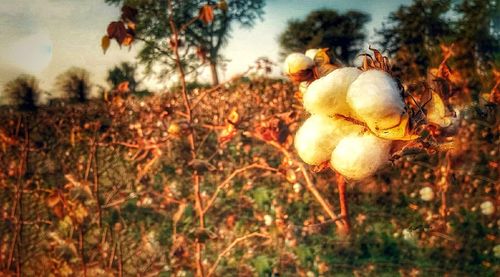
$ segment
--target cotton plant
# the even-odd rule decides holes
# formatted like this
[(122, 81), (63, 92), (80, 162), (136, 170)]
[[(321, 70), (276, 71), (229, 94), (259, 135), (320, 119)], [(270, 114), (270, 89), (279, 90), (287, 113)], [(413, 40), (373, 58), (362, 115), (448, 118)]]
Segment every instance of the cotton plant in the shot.
[[(292, 53), (285, 59), (284, 72), (293, 81), (299, 84), (304, 109), (311, 114), (297, 131), (294, 144), (298, 154), (305, 163), (315, 166), (328, 163), (332, 169), (351, 180), (360, 180), (371, 176), (389, 162), (395, 141), (412, 141), (419, 137), (413, 133), (412, 115), (403, 97), (403, 89), (397, 80), (391, 76), (387, 59), (374, 49), (375, 59), (366, 60), (361, 68), (351, 67), (336, 67), (331, 64), (325, 49), (310, 49), (303, 53)], [(444, 126), (443, 106), (439, 104), (439, 96), (434, 95), (430, 108), (430, 120), (435, 122), (439, 126)]]

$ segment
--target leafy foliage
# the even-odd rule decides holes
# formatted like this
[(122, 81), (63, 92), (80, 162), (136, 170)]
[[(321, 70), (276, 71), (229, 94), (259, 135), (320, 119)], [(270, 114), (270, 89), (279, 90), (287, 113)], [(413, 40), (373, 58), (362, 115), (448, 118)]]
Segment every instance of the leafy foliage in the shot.
[(73, 67), (62, 73), (56, 77), (56, 88), (63, 93), (63, 96), (68, 97), (72, 101), (80, 102), (81, 103), (87, 101), (90, 96), (91, 85), (90, 80), (90, 75), (88, 71), (82, 68)]
[(341, 14), (334, 10), (324, 9), (311, 12), (304, 20), (292, 20), (288, 22), (287, 29), (279, 36), (279, 42), (284, 54), (285, 55), (291, 52), (304, 52), (308, 49), (329, 47), (332, 54), (343, 62), (350, 62), (360, 50), (365, 37), (363, 30), (364, 25), (370, 20), (370, 15), (356, 11), (351, 11)]
[[(180, 1), (172, 1), (172, 14), (168, 13), (167, 1), (151, 1), (105, 0), (108, 4), (124, 5), (124, 7), (132, 7), (138, 12), (134, 22), (137, 22), (137, 26), (134, 30), (134, 36), (145, 43), (139, 54), (139, 61), (144, 64), (149, 72), (153, 72), (153, 66), (158, 65), (164, 69), (158, 76), (171, 76), (171, 72), (175, 69), (174, 54), (169, 44), (164, 42), (175, 43), (184, 48), (183, 63), (194, 70), (206, 62), (210, 64), (214, 84), (218, 84), (218, 77), (216, 69), (217, 64), (222, 60), (220, 53), (221, 49), (226, 45), (229, 38), (232, 26), (237, 23), (250, 28), (262, 14), (264, 0), (244, 0), (226, 1), (222, 0), (215, 4), (200, 0)], [(182, 37), (177, 43), (174, 39), (168, 23), (169, 16), (173, 17), (173, 21), (180, 29)]]
[(425, 76), (427, 68), (434, 66), (437, 61), (433, 59), (439, 51), (439, 45), (447, 40), (447, 36), (453, 35), (449, 21), (445, 16), (450, 8), (450, 0), (437, 1), (417, 0), (408, 6), (402, 6), (396, 11), (390, 14), (388, 21), (378, 33), (382, 36), (381, 44), (386, 51), (397, 60), (401, 77), (407, 80), (418, 77)]
[(34, 76), (28, 75), (21, 75), (15, 79), (8, 82), (4, 87), (4, 91), (10, 103), (16, 106), (22, 110), (36, 110), (38, 100), (41, 95), (41, 91), (39, 87), (38, 80)]

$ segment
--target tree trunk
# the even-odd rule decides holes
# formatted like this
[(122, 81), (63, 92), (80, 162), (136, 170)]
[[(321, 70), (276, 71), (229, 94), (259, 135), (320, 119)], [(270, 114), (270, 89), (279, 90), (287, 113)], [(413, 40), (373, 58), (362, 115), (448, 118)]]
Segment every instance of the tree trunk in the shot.
[(210, 67), (212, 78), (212, 85), (214, 85), (214, 86), (219, 84), (218, 72), (217, 71), (217, 66), (216, 62), (212, 61), (210, 61)]

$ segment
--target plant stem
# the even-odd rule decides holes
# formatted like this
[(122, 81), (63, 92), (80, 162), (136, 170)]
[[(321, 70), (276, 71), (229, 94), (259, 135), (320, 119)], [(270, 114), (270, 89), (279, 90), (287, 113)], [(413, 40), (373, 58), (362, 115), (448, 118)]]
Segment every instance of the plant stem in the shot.
[[(187, 94), (186, 81), (186, 77), (184, 69), (182, 65), (178, 47), (179, 43), (179, 32), (173, 18), (173, 10), (172, 1), (170, 0), (168, 2), (169, 25), (173, 35), (174, 42), (172, 45), (173, 50), (181, 84), (182, 96), (189, 125), (191, 129), (187, 137), (190, 148), (191, 159), (196, 160), (196, 151), (194, 131), (191, 127), (192, 123), (192, 111)], [(200, 229), (204, 229), (205, 227), (203, 206), (200, 191), (200, 177), (196, 169), (192, 174), (194, 186), (194, 191), (195, 205), (199, 219), (199, 225)], [(197, 276), (205, 277), (202, 261), (202, 244), (197, 239), (195, 243), (196, 255), (196, 260)]]

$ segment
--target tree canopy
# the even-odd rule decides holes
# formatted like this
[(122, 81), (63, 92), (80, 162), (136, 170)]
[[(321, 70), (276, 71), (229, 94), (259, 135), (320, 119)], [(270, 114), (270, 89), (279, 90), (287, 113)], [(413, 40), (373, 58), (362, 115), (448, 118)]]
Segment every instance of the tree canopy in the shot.
[(4, 92), (11, 105), (17, 106), (21, 110), (35, 110), (37, 107), (37, 103), (40, 97), (41, 93), (38, 80), (34, 76), (30, 75), (20, 75), (20, 76), (10, 81), (6, 84), (4, 88)]
[(404, 78), (408, 78), (418, 76), (425, 76), (426, 70), (431, 64), (431, 60), (434, 56), (439, 57), (439, 45), (441, 42), (451, 35), (450, 21), (446, 19), (445, 14), (450, 10), (450, 0), (431, 1), (427, 0), (415, 0), (410, 6), (402, 6), (397, 10), (390, 14), (388, 20), (378, 32), (382, 38), (380, 43), (386, 52), (397, 60), (397, 64), (401, 65), (400, 72)]
[(73, 67), (62, 73), (56, 77), (56, 86), (58, 90), (64, 93), (64, 96), (68, 97), (71, 101), (82, 102), (87, 101), (90, 95), (91, 84), (90, 81), (90, 76), (89, 72), (85, 69), (76, 67)]
[(330, 48), (332, 53), (338, 58), (345, 62), (351, 61), (362, 47), (365, 36), (363, 29), (364, 25), (370, 21), (370, 16), (365, 13), (357, 11), (349, 11), (343, 14), (331, 9), (321, 9), (310, 13), (304, 20), (294, 19), (289, 21), (286, 29), (279, 37), (279, 43), (282, 49), (282, 54), (286, 55), (291, 52), (303, 52), (310, 48)]
[(171, 15), (175, 23), (183, 31), (179, 45), (183, 47), (183, 66), (190, 66), (193, 71), (201, 64), (210, 64), (213, 84), (218, 84), (217, 65), (221, 59), (221, 50), (227, 43), (230, 36), (231, 29), (236, 22), (245, 27), (251, 27), (262, 14), (265, 0), (236, 0), (227, 2), (223, 0), (216, 3), (199, 0), (192, 0), (184, 1), (172, 0), (172, 16), (168, 11), (168, 1), (126, 0), (104, 0), (110, 4), (123, 4), (137, 9), (137, 25), (135, 31), (136, 38), (144, 42), (139, 54), (139, 61), (145, 65), (148, 72), (152, 72), (154, 66), (159, 65), (164, 68), (159, 74), (166, 77), (172, 72), (173, 54), (169, 46), (172, 33), (168, 21)]

